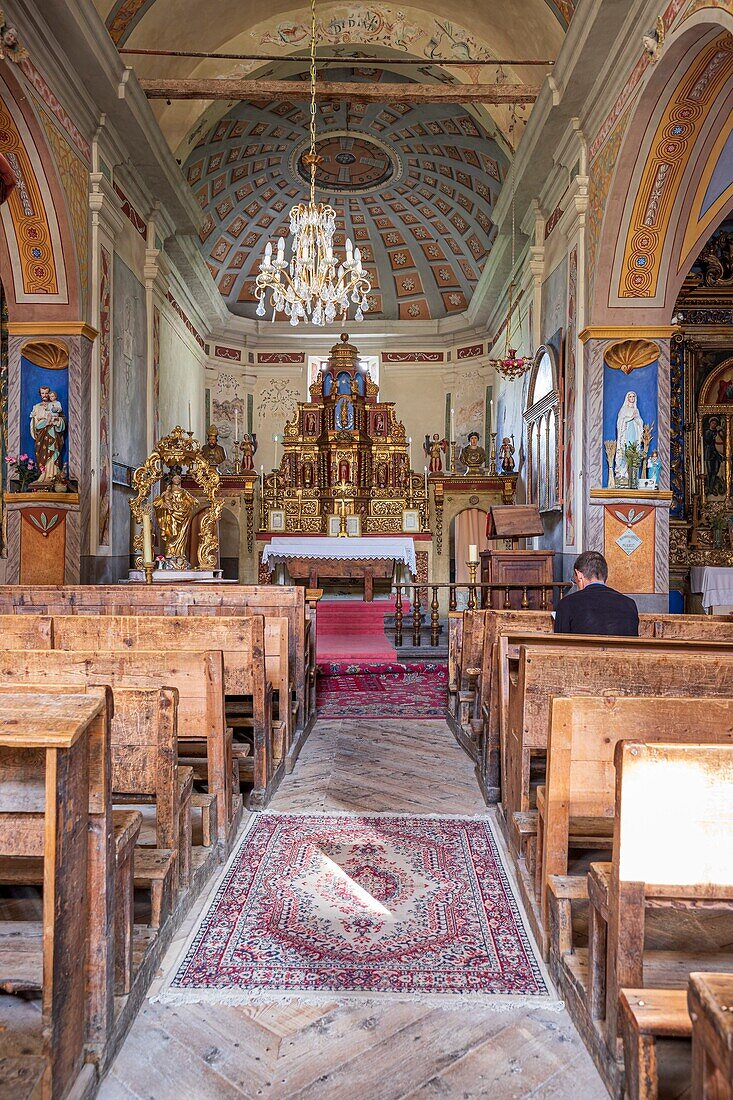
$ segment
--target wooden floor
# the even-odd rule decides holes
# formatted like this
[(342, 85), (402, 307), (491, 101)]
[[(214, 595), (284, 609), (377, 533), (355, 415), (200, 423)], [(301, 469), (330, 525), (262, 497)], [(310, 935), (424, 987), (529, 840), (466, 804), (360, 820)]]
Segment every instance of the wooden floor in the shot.
[[(171, 1100), (248, 1097), (389, 1100), (416, 1096), (450, 1098), (490, 1097), (494, 1100), (602, 1100), (607, 1094), (567, 1014), (541, 1010), (436, 1009), (415, 1003), (355, 1007), (288, 1005), (233, 1007), (210, 1005), (175, 1007), (146, 1002), (99, 1093), (104, 1100)], [(443, 721), (417, 722), (318, 722), (292, 775), (284, 781), (271, 807), (281, 811), (316, 810), (478, 814), (487, 812), (476, 785), (471, 765)]]

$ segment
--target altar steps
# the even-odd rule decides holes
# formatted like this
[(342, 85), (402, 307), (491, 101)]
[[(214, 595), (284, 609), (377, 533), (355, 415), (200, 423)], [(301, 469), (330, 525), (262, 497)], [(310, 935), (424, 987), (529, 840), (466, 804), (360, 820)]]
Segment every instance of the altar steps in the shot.
[(317, 618), (317, 661), (339, 661), (352, 659), (362, 661), (395, 661), (398, 657), (397, 651), (385, 632), (385, 616), (394, 614), (394, 599), (368, 602), (345, 599), (323, 599), (318, 603)]

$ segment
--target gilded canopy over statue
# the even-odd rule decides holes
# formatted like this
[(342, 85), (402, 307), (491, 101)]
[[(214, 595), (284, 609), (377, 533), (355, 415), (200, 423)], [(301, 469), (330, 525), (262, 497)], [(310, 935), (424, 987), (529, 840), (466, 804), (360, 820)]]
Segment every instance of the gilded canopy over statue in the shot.
[[(188, 477), (195, 481), (209, 502), (200, 524), (196, 564), (191, 563), (194, 568), (209, 570), (217, 567), (219, 550), (218, 523), (223, 503), (218, 497), (220, 478), (218, 471), (202, 453), (201, 445), (178, 425), (169, 435), (160, 440), (146, 461), (133, 475), (133, 484), (137, 494), (130, 502), (131, 511), (137, 524), (142, 525), (144, 515), (154, 513), (158, 523), (160, 539), (166, 558), (173, 562), (176, 568), (186, 568), (188, 538), (196, 503), (195, 498), (181, 485), (181, 475), (185, 467)], [(143, 531), (137, 530), (133, 544), (136, 555), (136, 567), (142, 567)], [(166, 485), (151, 503), (150, 496), (154, 485), (163, 479), (165, 469), (170, 470)]]

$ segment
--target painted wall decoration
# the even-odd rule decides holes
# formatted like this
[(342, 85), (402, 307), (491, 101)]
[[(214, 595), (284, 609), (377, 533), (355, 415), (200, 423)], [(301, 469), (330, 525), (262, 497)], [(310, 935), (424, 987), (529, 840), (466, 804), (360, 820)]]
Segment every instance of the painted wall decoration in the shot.
[[(653, 429), (649, 451), (657, 447), (658, 401), (658, 364), (656, 360), (627, 374), (623, 370), (612, 368), (604, 358), (603, 379), (603, 436), (604, 444), (603, 467), (603, 486), (607, 487), (627, 476), (628, 472), (622, 449), (625, 443), (641, 442), (644, 425), (651, 425)], [(613, 479), (610, 475), (609, 454), (613, 463)], [(612, 440), (615, 444), (615, 453), (610, 447)]]
[(68, 299), (59, 225), (38, 149), (29, 129), (6, 84), (0, 79), (0, 151), (6, 156), (18, 178), (18, 184), (0, 210), (11, 258), (16, 301), (66, 303)]
[[(50, 354), (32, 355), (30, 350), (21, 356), (21, 412), (20, 437), (21, 451), (36, 461), (40, 470), (40, 480), (53, 480), (53, 475), (64, 470), (68, 459), (68, 353), (54, 345), (48, 345)], [(42, 350), (47, 346), (39, 345)]]
[(77, 264), (79, 275), (82, 306), (82, 315), (85, 315), (88, 290), (89, 272), (89, 213), (88, 196), (89, 184), (88, 167), (80, 157), (76, 149), (66, 137), (43, 111), (39, 111), (39, 116), (43, 125), (54, 159), (67, 202), (69, 216), (75, 239)]
[(604, 508), (604, 555), (608, 563), (609, 573), (608, 583), (618, 590), (633, 593), (651, 593), (655, 591), (655, 549), (656, 533), (654, 508), (642, 508), (632, 505), (609, 505)]
[(564, 539), (566, 547), (573, 548), (576, 544), (575, 511), (575, 459), (574, 455), (575, 439), (576, 383), (577, 379), (576, 360), (577, 316), (577, 246), (570, 253), (568, 267), (567, 345), (566, 352), (565, 382), (564, 483), (565, 530)]
[(160, 308), (154, 305), (152, 324), (152, 358), (153, 380), (153, 398), (154, 408), (153, 412), (154, 434), (154, 440), (156, 444), (160, 436), (160, 362), (161, 344), (160, 340), (161, 326)]
[(128, 266), (115, 254), (113, 269), (113, 368), (112, 372), (114, 459), (121, 464), (136, 467), (146, 458), (147, 452), (147, 354), (146, 350), (147, 330), (145, 289)]
[(270, 379), (261, 393), (258, 408), (258, 416), (278, 416), (284, 419), (290, 419), (295, 411), (295, 406), (299, 396), (297, 389), (284, 379)]
[(685, 518), (685, 446), (684, 423), (685, 395), (684, 340), (673, 338), (670, 346), (671, 412), (670, 443), (670, 488), (673, 493), (670, 518)]
[(111, 287), (112, 263), (109, 251), (103, 246), (100, 251), (100, 300), (99, 321), (100, 325), (99, 340), (99, 428), (100, 434), (98, 456), (99, 481), (98, 524), (98, 545), (107, 548), (110, 544), (111, 494), (111, 442), (110, 438), (111, 418)]

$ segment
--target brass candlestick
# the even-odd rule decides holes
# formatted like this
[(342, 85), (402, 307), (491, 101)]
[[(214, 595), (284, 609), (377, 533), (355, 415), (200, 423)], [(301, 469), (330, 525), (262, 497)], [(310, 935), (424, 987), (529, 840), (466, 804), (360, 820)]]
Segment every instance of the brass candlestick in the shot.
[(494, 431), (490, 433), (491, 437), (490, 462), (490, 469), (492, 474), (497, 473), (497, 447), (496, 449), (497, 432)]
[(457, 472), (456, 467), (456, 448), (457, 446), (456, 441), (451, 441), (450, 445), (451, 451), (451, 472), (455, 474)]
[(467, 561), (466, 564), (469, 570), (469, 585), (468, 610), (475, 610), (477, 606), (476, 595), (477, 571), (479, 563), (477, 562)]
[(340, 500), (341, 510), (341, 520), (339, 533), (339, 537), (348, 537), (348, 533), (346, 523), (346, 511), (345, 513), (346, 504), (345, 500)]
[(155, 562), (143, 562), (143, 568), (145, 576), (145, 583), (153, 585), (153, 574), (155, 566)]

